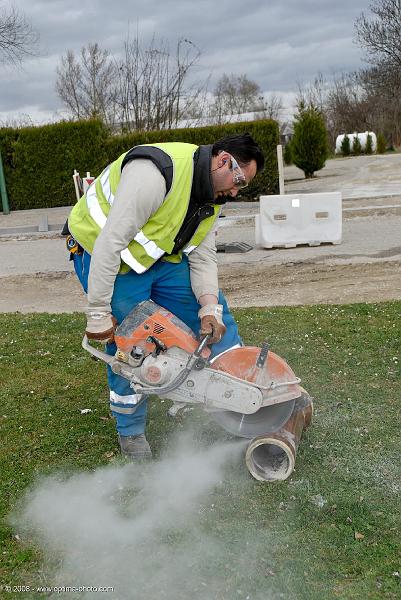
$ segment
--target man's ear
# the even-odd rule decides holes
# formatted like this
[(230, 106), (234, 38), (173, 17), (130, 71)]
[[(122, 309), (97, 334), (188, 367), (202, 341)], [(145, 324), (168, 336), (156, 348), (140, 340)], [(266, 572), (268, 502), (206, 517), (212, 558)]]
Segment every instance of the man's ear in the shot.
[(227, 154), (228, 153), (222, 152), (219, 156), (219, 167), (221, 167), (228, 162), (229, 158)]

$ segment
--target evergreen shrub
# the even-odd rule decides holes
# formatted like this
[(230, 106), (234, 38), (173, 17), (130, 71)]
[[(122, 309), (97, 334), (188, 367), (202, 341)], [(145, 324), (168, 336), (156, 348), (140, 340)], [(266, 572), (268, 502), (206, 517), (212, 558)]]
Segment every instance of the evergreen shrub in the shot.
[(312, 106), (305, 107), (301, 105), (298, 113), (295, 118), (294, 127), (294, 135), (291, 142), (292, 157), (294, 164), (304, 172), (306, 178), (311, 178), (315, 172), (323, 168), (328, 155), (328, 148), (327, 133), (323, 117), (321, 113), (316, 107)]
[(384, 133), (379, 133), (377, 137), (377, 154), (382, 154), (386, 152), (386, 140), (384, 135), (382, 134)]
[(366, 156), (367, 155), (371, 155), (373, 152), (373, 140), (371, 135), (369, 133), (367, 136), (365, 151)]
[(358, 136), (356, 134), (353, 138), (353, 154), (356, 156), (360, 155), (362, 151), (361, 143)]
[(292, 159), (291, 142), (288, 142), (284, 147), (283, 157), (285, 165), (291, 165), (293, 161)]
[(345, 134), (341, 144), (341, 152), (343, 156), (349, 156), (350, 154), (351, 149), (350, 146), (350, 141), (349, 136)]

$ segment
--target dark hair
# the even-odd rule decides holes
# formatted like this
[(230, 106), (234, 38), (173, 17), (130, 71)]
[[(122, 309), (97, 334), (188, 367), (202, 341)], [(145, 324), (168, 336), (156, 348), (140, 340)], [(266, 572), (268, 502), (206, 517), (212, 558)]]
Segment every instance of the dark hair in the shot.
[(265, 161), (263, 153), (258, 145), (249, 133), (245, 133), (243, 134), (236, 134), (227, 136), (215, 142), (212, 147), (212, 155), (217, 156), (221, 151), (225, 151), (233, 155), (234, 157), (240, 164), (245, 165), (255, 159), (257, 166), (257, 171), (263, 170)]

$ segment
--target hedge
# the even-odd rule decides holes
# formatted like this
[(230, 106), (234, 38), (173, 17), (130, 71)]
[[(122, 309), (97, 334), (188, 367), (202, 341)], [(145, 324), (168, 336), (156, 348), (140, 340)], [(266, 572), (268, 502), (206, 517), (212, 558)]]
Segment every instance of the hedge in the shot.
[(18, 129), (0, 128), (0, 149), (2, 154), (7, 188), (11, 210), (64, 206), (72, 205), (76, 200), (72, 180), (73, 170), (77, 169), (82, 175), (89, 171), (96, 177), (108, 163), (133, 146), (138, 144), (171, 141), (179, 141), (197, 144), (209, 144), (226, 135), (248, 131), (260, 145), (264, 152), (266, 160), (266, 167), (264, 172), (258, 175), (250, 186), (241, 192), (240, 200), (255, 200), (259, 195), (277, 193), (278, 187), (278, 172), (276, 151), (279, 135), (277, 122), (269, 120), (256, 121), (218, 126), (134, 133), (116, 136), (110, 136), (100, 121), (63, 122), (39, 127), (31, 127)]
[(7, 130), (0, 129), (0, 148), (3, 156), (6, 184), (11, 210), (62, 206), (74, 204), (75, 198), (72, 176), (75, 168), (82, 173), (88, 170), (100, 172), (106, 160), (104, 144), (107, 133), (102, 124), (96, 121), (85, 122), (62, 122), (50, 125), (17, 129), (13, 135)]

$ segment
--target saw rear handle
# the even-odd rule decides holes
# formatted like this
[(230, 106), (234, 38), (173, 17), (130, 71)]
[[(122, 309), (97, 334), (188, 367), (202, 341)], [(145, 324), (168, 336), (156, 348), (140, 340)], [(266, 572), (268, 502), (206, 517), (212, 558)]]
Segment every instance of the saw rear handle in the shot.
[[(201, 356), (203, 351), (206, 347), (212, 334), (207, 334), (201, 340), (197, 348), (189, 357), (185, 367), (175, 379), (165, 386), (151, 387), (144, 387), (137, 383), (133, 385), (131, 382), (131, 387), (135, 387), (135, 392), (139, 394), (141, 393), (152, 394), (165, 394), (179, 387), (187, 378), (192, 369), (202, 369), (210, 362)], [(82, 347), (93, 357), (102, 361), (109, 365), (114, 373), (123, 375), (124, 366), (114, 357), (103, 351), (96, 348), (90, 344), (87, 335), (83, 336)], [(147, 338), (155, 344), (155, 353), (158, 355), (163, 349), (156, 339)]]

